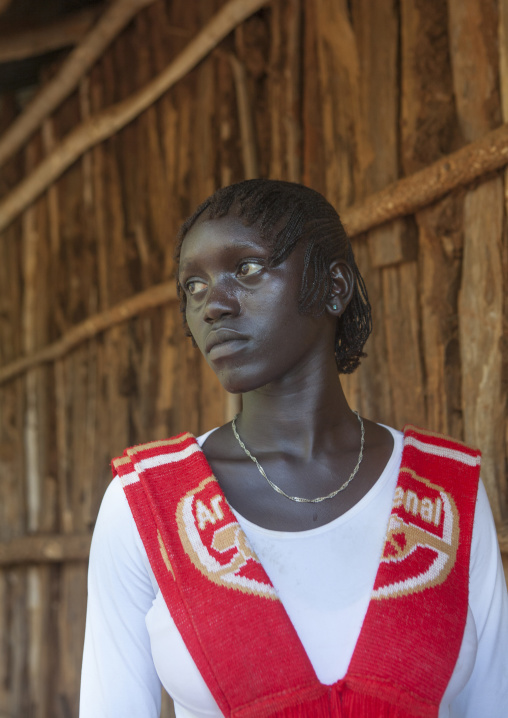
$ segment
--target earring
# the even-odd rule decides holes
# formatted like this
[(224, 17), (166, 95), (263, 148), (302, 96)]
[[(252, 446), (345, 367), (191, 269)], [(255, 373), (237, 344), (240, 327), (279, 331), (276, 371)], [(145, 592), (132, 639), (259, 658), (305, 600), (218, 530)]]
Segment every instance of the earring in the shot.
[(338, 308), (336, 304), (333, 304), (332, 307), (333, 310), (337, 310), (337, 308)]

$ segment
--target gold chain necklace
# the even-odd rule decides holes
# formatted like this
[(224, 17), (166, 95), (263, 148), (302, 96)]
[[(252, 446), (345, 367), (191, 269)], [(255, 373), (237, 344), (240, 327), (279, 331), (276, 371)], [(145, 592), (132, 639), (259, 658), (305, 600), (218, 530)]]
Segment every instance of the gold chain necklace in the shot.
[(348, 486), (357, 473), (363, 458), (365, 432), (363, 422), (358, 412), (354, 411), (360, 424), (361, 430), (361, 440), (359, 456), (355, 467), (347, 480), (336, 490), (327, 495), (311, 499), (293, 496), (289, 495), (285, 492), (268, 478), (264, 470), (257, 460), (246, 447), (239, 435), (236, 428), (236, 420), (240, 414), (236, 415), (232, 421), (232, 427), (234, 435), (241, 447), (249, 458), (254, 462), (261, 474), (275, 491), (285, 497), (295, 502), (314, 503), (318, 503), (334, 497)]

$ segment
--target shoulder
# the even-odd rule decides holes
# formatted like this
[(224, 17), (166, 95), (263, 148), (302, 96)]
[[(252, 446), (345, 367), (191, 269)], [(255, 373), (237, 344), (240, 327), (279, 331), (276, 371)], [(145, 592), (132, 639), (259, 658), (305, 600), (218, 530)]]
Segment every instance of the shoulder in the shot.
[(122, 486), (117, 475), (109, 485), (104, 495), (99, 512), (93, 535), (90, 557), (90, 576), (116, 576), (120, 579), (129, 575), (137, 576), (144, 584), (148, 580), (156, 591), (156, 583), (143, 545)]

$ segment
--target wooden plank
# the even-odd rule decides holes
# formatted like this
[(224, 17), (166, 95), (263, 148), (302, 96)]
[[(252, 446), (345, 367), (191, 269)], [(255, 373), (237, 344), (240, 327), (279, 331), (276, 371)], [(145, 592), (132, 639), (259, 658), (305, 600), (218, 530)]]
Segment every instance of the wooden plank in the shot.
[(9, 644), (9, 664), (10, 670), (8, 687), (9, 691), (6, 703), (6, 716), (15, 716), (30, 715), (31, 708), (29, 691), (27, 690), (26, 681), (28, 666), (29, 639), (27, 621), (27, 582), (25, 570), (17, 568), (6, 572), (8, 584), (8, 593), (7, 608), (9, 619), (9, 630), (7, 640)]
[[(420, 334), (420, 350), (425, 371), (425, 425), (433, 430), (447, 433), (453, 428), (458, 438), (462, 436), (460, 423), (449, 421), (460, 417), (460, 383), (452, 379), (457, 376), (458, 350), (457, 306), (458, 276), (460, 269), (462, 218), (460, 212), (460, 199), (447, 198), (416, 213), (413, 246), (418, 249), (417, 312), (421, 319)], [(402, 90), (401, 109), (402, 163), (406, 173), (413, 173), (423, 169), (453, 149), (456, 121), (447, 29), (447, 7), (441, 0), (431, 0), (424, 6), (416, 1), (410, 0), (401, 7), (402, 31)], [(452, 405), (456, 412), (452, 418)]]
[[(25, 529), (24, 481), (19, 479), (24, 475), (23, 421), (24, 417), (24, 378), (19, 378), (0, 390), (0, 540), (5, 541), (22, 534)], [(24, 660), (23, 655), (26, 645), (22, 612), (24, 608), (24, 582), (20, 571), (1, 570), (0, 575), (0, 685), (0, 715), (13, 716), (24, 690), (23, 677)], [(21, 312), (21, 272), (19, 250), (21, 229), (19, 221), (7, 231), (0, 248), (0, 360), (7, 363), (22, 351)], [(0, 192), (4, 193), (9, 185), (16, 181), (20, 170), (19, 162), (11, 162), (4, 169), (0, 178)], [(16, 111), (12, 96), (4, 94), (0, 107), (0, 130), (6, 126)]]
[[(383, 188), (397, 180), (399, 167), (398, 128), (399, 98), (398, 69), (398, 46), (399, 20), (393, 3), (382, 0), (355, 0), (351, 8), (360, 64), (360, 90), (361, 116), (356, 121), (358, 125), (356, 188), (357, 201)], [(368, 234), (368, 244), (370, 257), (373, 267), (387, 266), (416, 258), (414, 244), (402, 221), (396, 221), (387, 226), (378, 227)]]
[[(356, 151), (357, 171), (355, 175), (355, 193), (358, 201), (398, 178), (398, 70), (397, 66), (398, 18), (392, 3), (376, 0), (355, 0), (351, 7), (353, 25), (357, 44), (360, 67), (359, 88), (361, 107), (360, 131)], [(403, 222), (399, 221), (384, 227), (373, 229), (354, 243), (356, 260), (367, 284), (373, 316), (373, 332), (366, 346), (367, 357), (353, 375), (343, 377), (342, 382), (351, 405), (359, 408), (364, 415), (391, 425), (395, 423), (386, 343), (384, 314), (385, 310), (380, 267), (402, 261), (399, 250), (404, 227)]]
[(300, 89), (302, 81), (301, 37), (302, 27), (302, 0), (294, 0), (284, 1), (278, 0), (271, 4), (270, 41), (270, 63), (268, 95), (268, 103), (270, 119), (270, 164), (269, 175), (274, 178), (297, 182), (301, 181), (301, 110)]
[(422, 361), (419, 346), (420, 329), (417, 292), (418, 280), (418, 267), (416, 262), (407, 262), (399, 266), (385, 268), (382, 273), (382, 286), (384, 301), (385, 328), (388, 356), (388, 365), (393, 405), (393, 414), (396, 427), (400, 429), (407, 423), (414, 423), (418, 425), (425, 425), (425, 403)]
[(499, 74), (502, 117), (502, 122), (508, 122), (508, 0), (499, 0), (499, 30), (498, 35), (499, 57)]
[(245, 65), (241, 62), (232, 53), (229, 57), (234, 79), (237, 103), (238, 119), (239, 119), (244, 179), (250, 179), (259, 177), (256, 137), (255, 137), (254, 116), (250, 98)]
[(503, 307), (507, 290), (503, 274), (504, 193), (502, 178), (496, 178), (468, 192), (464, 206), (464, 255), (459, 310), (459, 329), (462, 370), (462, 394), (465, 441), (482, 449), (482, 474), (496, 522), (500, 522), (505, 515), (506, 493), (504, 465), (506, 454), (505, 442), (506, 394), (502, 373), (503, 365)]
[[(500, 86), (502, 115), (504, 123), (508, 121), (508, 0), (499, 0), (499, 38)], [(508, 170), (504, 170), (504, 175), (505, 197), (505, 222), (508, 215), (508, 196), (506, 188), (508, 187)], [(508, 423), (507, 423), (505, 439), (505, 460), (507, 466), (508, 464)], [(503, 283), (505, 287), (508, 287), (508, 260), (504, 264), (504, 276)], [(508, 549), (504, 558), (505, 577), (508, 585)], [(505, 291), (504, 317), (508, 317), (508, 292)], [(504, 483), (504, 487), (505, 495), (508, 495), (508, 476), (505, 476)], [(504, 255), (508, 259), (508, 247), (505, 246)], [(505, 524), (505, 531), (508, 536), (508, 528)], [(508, 542), (505, 542), (505, 546), (508, 546)], [(507, 237), (504, 242), (508, 241)]]
[(302, 74), (303, 94), (302, 105), (303, 128), (302, 132), (303, 148), (303, 165), (302, 169), (303, 183), (322, 193), (326, 193), (324, 167), (325, 169), (325, 152), (323, 142), (323, 129), (321, 119), (321, 88), (316, 79), (316, 68), (318, 64), (318, 21), (314, 0), (304, 0), (303, 15), (303, 61)]
[(449, 0), (448, 4), (454, 88), (458, 119), (464, 139), (470, 142), (480, 137), (501, 123), (502, 117), (499, 86), (498, 14), (497, 3), (492, 0)]
[(425, 368), (425, 385), (427, 418), (425, 423), (431, 430), (461, 438), (463, 433), (459, 339), (458, 334), (458, 296), (462, 263), (463, 233), (463, 197), (447, 198), (419, 212), (417, 218), (419, 237), (419, 261), (420, 271), (419, 290), (422, 331), (421, 349)]
[[(23, 438), (25, 461), (25, 504), (26, 526), (28, 531), (40, 530), (46, 507), (50, 518), (55, 508), (47, 503), (55, 496), (44, 497), (43, 491), (48, 470), (48, 448), (52, 439), (51, 422), (48, 415), (49, 409), (47, 367), (35, 367), (25, 375), (25, 402)], [(32, 353), (48, 341), (48, 287), (49, 245), (46, 227), (45, 201), (40, 200), (23, 216), (23, 320), (22, 327), (23, 347), (26, 353)], [(24, 611), (29, 649), (26, 655), (26, 692), (25, 699), (30, 714), (37, 718), (44, 718), (47, 701), (47, 683), (46, 664), (41, 662), (46, 640), (45, 633), (50, 603), (49, 576), (45, 566), (29, 566), (26, 572), (26, 600)], [(25, 159), (27, 171), (31, 170), (43, 151), (38, 137), (28, 145)]]
[(270, 176), (271, 146), (271, 114), (269, 110), (269, 95), (272, 78), (270, 74), (270, 53), (271, 31), (273, 19), (272, 12), (272, 0), (267, 11), (263, 11), (250, 18), (244, 23), (236, 28), (234, 35), (235, 55), (245, 68), (247, 83), (247, 90), (253, 114), (258, 164), (257, 171), (260, 177)]
[[(459, 330), (462, 371), (462, 398), (465, 440), (480, 447), (483, 452), (482, 477), (485, 483), (496, 522), (500, 522), (506, 514), (506, 480), (504, 474), (506, 455), (505, 417), (507, 397), (503, 376), (503, 310), (506, 305), (506, 279), (503, 275), (504, 245), (504, 192), (501, 178), (497, 177), (467, 192), (464, 203), (464, 252), (459, 305)], [(458, 118), (463, 135), (467, 141), (475, 140), (501, 121), (501, 108), (498, 79), (499, 75), (499, 58), (497, 40), (497, 9), (495, 3), (478, 0), (449, 0), (453, 77)]]
[(79, 693), (86, 613), (84, 609), (84, 598), (87, 592), (87, 574), (86, 567), (71, 564), (65, 567), (65, 576), (62, 581), (61, 606), (58, 617), (58, 636), (57, 691), (54, 695), (55, 709), (58, 705), (59, 712), (65, 716), (77, 716), (79, 711)]
[[(338, 207), (348, 207), (354, 200), (354, 182), (355, 160), (353, 149), (358, 139), (358, 118), (361, 117), (359, 90), (359, 63), (357, 46), (349, 17), (349, 12), (346, 0), (316, 0), (315, 5), (317, 24), (317, 36), (318, 80), (321, 90), (321, 112), (323, 127), (324, 159), (326, 190), (325, 195), (331, 203)], [(337, 42), (339, 36), (341, 41)]]

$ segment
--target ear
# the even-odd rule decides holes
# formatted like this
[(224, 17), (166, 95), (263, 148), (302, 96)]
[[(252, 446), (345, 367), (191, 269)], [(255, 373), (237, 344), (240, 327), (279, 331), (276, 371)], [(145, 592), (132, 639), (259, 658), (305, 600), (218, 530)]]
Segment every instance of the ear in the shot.
[(351, 300), (354, 289), (354, 277), (353, 272), (348, 264), (343, 260), (334, 260), (330, 265), (330, 272), (332, 280), (332, 287), (326, 305), (327, 312), (337, 318), (342, 315)]

